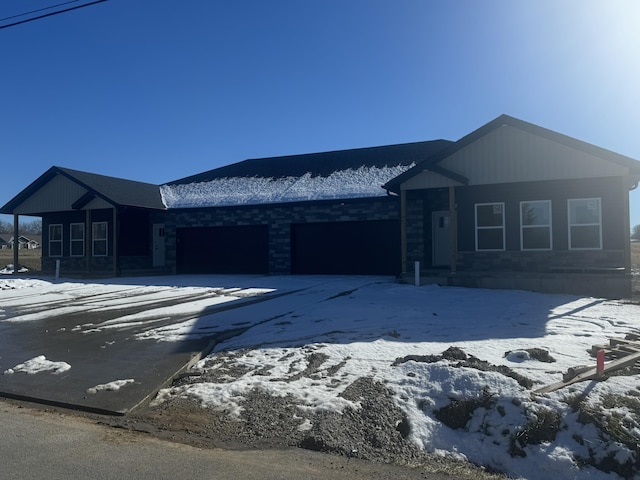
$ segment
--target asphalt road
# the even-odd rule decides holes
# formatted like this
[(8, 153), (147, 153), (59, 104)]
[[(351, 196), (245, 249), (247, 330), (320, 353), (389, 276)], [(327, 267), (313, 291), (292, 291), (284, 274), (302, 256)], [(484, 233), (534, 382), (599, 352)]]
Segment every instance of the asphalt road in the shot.
[(344, 479), (450, 480), (456, 477), (439, 474), (429, 474), (421, 470), (377, 464), (296, 449), (280, 450), (253, 450), (237, 451), (200, 449), (98, 424), (93, 420), (68, 414), (21, 406), (13, 402), (0, 401), (0, 479), (99, 479), (195, 479), (238, 480), (267, 479), (290, 480), (310, 479), (327, 480)]

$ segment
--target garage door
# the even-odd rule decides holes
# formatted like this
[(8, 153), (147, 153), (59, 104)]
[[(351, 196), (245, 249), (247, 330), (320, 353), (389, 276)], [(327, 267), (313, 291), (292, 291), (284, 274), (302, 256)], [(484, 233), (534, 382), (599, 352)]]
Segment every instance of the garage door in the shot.
[(182, 274), (187, 273), (268, 273), (269, 264), (268, 243), (268, 226), (234, 226), (227, 227), (178, 228), (176, 232), (177, 246), (177, 271)]
[(292, 272), (298, 274), (372, 274), (395, 275), (400, 271), (400, 225), (398, 220), (381, 221), (312, 223), (292, 225)]

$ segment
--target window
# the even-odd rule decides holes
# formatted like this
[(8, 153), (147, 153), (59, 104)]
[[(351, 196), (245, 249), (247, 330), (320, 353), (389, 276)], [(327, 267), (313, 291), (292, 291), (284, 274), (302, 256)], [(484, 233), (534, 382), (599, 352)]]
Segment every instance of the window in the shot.
[(589, 198), (587, 199), (568, 199), (568, 205), (569, 227), (569, 249), (602, 249), (601, 210), (601, 198)]
[(520, 202), (521, 247), (522, 250), (548, 250), (552, 249), (551, 221), (551, 201), (544, 200), (542, 201), (526, 201)]
[(108, 231), (107, 222), (96, 222), (92, 224), (92, 256), (106, 256), (108, 251), (107, 247), (108, 243), (107, 237)]
[(58, 257), (62, 256), (62, 247), (63, 233), (61, 224), (50, 224), (49, 227), (49, 257)]
[(504, 203), (487, 203), (485, 204), (475, 204), (476, 233), (476, 250), (505, 250), (504, 206)]
[(86, 226), (82, 223), (72, 223), (70, 226), (70, 256), (84, 256), (85, 252), (84, 241), (84, 227)]

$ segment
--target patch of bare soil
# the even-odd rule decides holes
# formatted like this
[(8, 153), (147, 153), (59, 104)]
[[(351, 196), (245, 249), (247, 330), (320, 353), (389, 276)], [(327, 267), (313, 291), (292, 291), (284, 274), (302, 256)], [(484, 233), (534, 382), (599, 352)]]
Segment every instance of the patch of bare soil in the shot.
[[(342, 394), (343, 398), (360, 405), (359, 409), (345, 408), (342, 413), (324, 411), (312, 414), (305, 410), (306, 421), (299, 414), (302, 405), (292, 396), (273, 396), (257, 388), (245, 396), (238, 419), (226, 412), (204, 407), (195, 400), (182, 397), (171, 397), (158, 405), (150, 406), (128, 417), (112, 420), (111, 425), (149, 433), (163, 438), (207, 448), (217, 447), (230, 449), (301, 448), (362, 460), (414, 468), (421, 472), (444, 473), (460, 479), (506, 478), (496, 472), (466, 463), (427, 454), (407, 439), (412, 427), (401, 409), (396, 406), (393, 393), (383, 384), (369, 377), (362, 377), (349, 384)], [(600, 407), (587, 404), (583, 398), (568, 399), (566, 403), (575, 412), (579, 412), (579, 421), (596, 426), (600, 441), (611, 445), (624, 444), (633, 451), (640, 412), (640, 394), (635, 390), (624, 397), (610, 397)], [(512, 457), (525, 457), (527, 446), (555, 441), (559, 432), (567, 428), (560, 412), (540, 404), (535, 409), (523, 408), (523, 423), (506, 427), (494, 434)], [(452, 398), (449, 404), (433, 412), (434, 417), (451, 429), (467, 431), (476, 428), (493, 431), (489, 423), (477, 426), (471, 420), (478, 410), (497, 413), (485, 417), (487, 422), (504, 417), (509, 401), (519, 409), (521, 403), (516, 399), (503, 398), (498, 393), (485, 390), (473, 398)], [(493, 365), (469, 355), (459, 348), (451, 347), (439, 355), (411, 356), (395, 359), (394, 366), (410, 361), (428, 363), (446, 361), (452, 367), (491, 371), (513, 378), (526, 388), (531, 388), (532, 381), (503, 366)], [(248, 372), (232, 360), (243, 352), (229, 352), (212, 361), (217, 367), (181, 377), (174, 380), (174, 386), (204, 382), (231, 382)], [(579, 465), (589, 465), (605, 472), (613, 472), (626, 479), (639, 468), (636, 455), (626, 459), (600, 458), (595, 451), (584, 457), (575, 459)], [(312, 378), (328, 359), (323, 353), (310, 351), (306, 370), (296, 374)], [(543, 362), (553, 363), (553, 359), (545, 349), (527, 349), (526, 354)], [(631, 413), (627, 417), (619, 413), (623, 407)]]
[[(193, 399), (174, 398), (155, 406), (150, 406), (132, 416), (110, 420), (110, 425), (149, 433), (163, 438), (207, 448), (243, 449), (296, 447), (375, 462), (415, 468), (422, 472), (447, 474), (459, 479), (496, 479), (504, 476), (470, 464), (427, 454), (405, 438), (411, 428), (401, 410), (394, 404), (393, 395), (384, 385), (370, 378), (363, 377), (349, 385), (342, 394), (348, 400), (361, 402), (361, 409), (345, 409), (342, 414), (334, 412), (323, 412), (313, 415), (303, 423), (296, 400), (289, 396), (275, 397), (259, 390), (252, 391), (244, 400), (239, 421), (226, 413), (203, 407)], [(176, 384), (204, 381), (201, 377), (188, 376), (177, 380)]]
[[(515, 372), (511, 369), (505, 366), (498, 366), (490, 364), (471, 355), (468, 355), (458, 347), (451, 347), (439, 355), (432, 355), (422, 356), (410, 355), (405, 357), (397, 358), (393, 363), (394, 366), (411, 361), (430, 363), (434, 363), (443, 360), (456, 361), (458, 362), (451, 365), (458, 368), (464, 367), (473, 368), (482, 371), (490, 371), (497, 372), (514, 379), (521, 385), (526, 388), (531, 388), (533, 384), (531, 380)], [(532, 349), (531, 351), (540, 356), (543, 349)]]

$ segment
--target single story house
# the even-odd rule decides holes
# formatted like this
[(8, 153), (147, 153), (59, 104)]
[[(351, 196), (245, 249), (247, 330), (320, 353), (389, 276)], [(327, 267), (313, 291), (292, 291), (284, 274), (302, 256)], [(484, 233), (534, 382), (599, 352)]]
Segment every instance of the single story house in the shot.
[[(35, 249), (40, 247), (41, 235), (32, 235), (31, 237), (27, 237), (21, 234), (18, 238), (18, 249)], [(0, 235), (0, 248), (5, 248), (12, 249), (14, 244), (14, 235)]]
[[(18, 249), (35, 249), (40, 247), (40, 238), (37, 239), (33, 234), (29, 237), (23, 235), (19, 235), (18, 240)], [(9, 242), (9, 248), (13, 248), (14, 241), (14, 237), (12, 236)], [(40, 235), (36, 236), (40, 237)]]
[(437, 140), (339, 151), (247, 160), (159, 185), (154, 185), (57, 167), (48, 170), (0, 209), (0, 214), (27, 215), (43, 218), (43, 271), (53, 272), (57, 263), (62, 274), (113, 275), (165, 273), (346, 274), (376, 274), (413, 276), (417, 267), (422, 281), (450, 285), (524, 289), (621, 297), (631, 294), (629, 193), (640, 181), (640, 162), (504, 114), (457, 141)]

